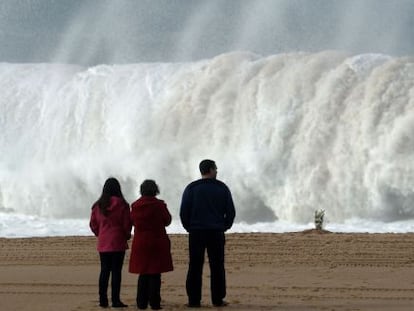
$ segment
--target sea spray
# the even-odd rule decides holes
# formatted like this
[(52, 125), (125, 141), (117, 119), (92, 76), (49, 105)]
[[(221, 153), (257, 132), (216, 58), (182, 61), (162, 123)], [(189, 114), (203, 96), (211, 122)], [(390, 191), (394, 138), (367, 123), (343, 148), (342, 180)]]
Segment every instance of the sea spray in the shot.
[(138, 196), (138, 185), (146, 178), (156, 179), (161, 189), (161, 197), (167, 202), (174, 218), (177, 219), (181, 194), (186, 184), (199, 176), (197, 165), (202, 158), (212, 158), (217, 162), (220, 179), (227, 183), (233, 193), (238, 213), (236, 222), (249, 225), (277, 221), (292, 223), (311, 223), (314, 209), (325, 209), (331, 222), (342, 223), (355, 219), (387, 222), (414, 218), (414, 165), (412, 161), (414, 150), (414, 61), (409, 58), (393, 58), (382, 55), (352, 55), (331, 51), (319, 53), (292, 53), (263, 57), (250, 53), (230, 53), (197, 62), (185, 63), (148, 63), (124, 65), (104, 65), (88, 68), (71, 65), (47, 64), (0, 64), (0, 132), (0, 206), (10, 214), (58, 218), (88, 218), (92, 203), (99, 197), (104, 180), (111, 175), (120, 180), (127, 199), (131, 201)]

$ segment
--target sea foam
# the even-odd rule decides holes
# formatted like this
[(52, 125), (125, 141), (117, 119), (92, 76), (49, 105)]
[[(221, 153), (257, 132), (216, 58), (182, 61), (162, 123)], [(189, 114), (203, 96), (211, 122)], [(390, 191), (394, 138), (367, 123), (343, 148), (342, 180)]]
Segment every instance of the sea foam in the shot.
[[(39, 224), (39, 228), (28, 226), (34, 235), (52, 234), (86, 234), (91, 205), (99, 196), (105, 179), (109, 176), (118, 177), (129, 203), (138, 197), (139, 184), (146, 178), (156, 179), (161, 189), (160, 198), (165, 200), (177, 220), (181, 195), (186, 184), (199, 177), (198, 164), (201, 159), (211, 158), (217, 161), (219, 176), (232, 190), (237, 210), (235, 231), (268, 231), (299, 230), (311, 224), (314, 210), (322, 208), (338, 230), (396, 231), (411, 231), (414, 215), (414, 65), (412, 59), (373, 54), (353, 55), (332, 51), (317, 53), (289, 53), (265, 57), (245, 52), (234, 52), (193, 63), (147, 63), (123, 65), (104, 65), (88, 68), (73, 65), (53, 64), (0, 64), (0, 132), (0, 182), (1, 236), (17, 236), (25, 229), (7, 224), (16, 222), (26, 226), (32, 221)], [(74, 229), (46, 228), (60, 225)], [(178, 224), (172, 231), (182, 232)]]

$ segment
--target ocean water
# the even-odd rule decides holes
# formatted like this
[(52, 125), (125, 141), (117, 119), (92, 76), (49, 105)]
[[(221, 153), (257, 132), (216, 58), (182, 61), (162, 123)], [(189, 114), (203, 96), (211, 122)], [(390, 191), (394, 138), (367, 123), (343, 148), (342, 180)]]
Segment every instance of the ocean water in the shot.
[[(49, 218), (16, 214), (10, 214), (0, 213), (0, 237), (13, 238), (62, 236), (91, 236), (93, 235), (89, 228), (89, 219), (67, 219)], [(414, 232), (414, 221), (410, 220), (384, 223), (386, 222), (358, 219), (350, 219), (340, 223), (325, 222), (324, 229), (336, 233), (410, 233)], [(243, 222), (236, 222), (227, 233), (276, 233), (299, 232), (315, 228), (313, 223), (295, 223), (280, 220), (272, 222), (262, 222), (250, 224)], [(172, 234), (185, 234), (186, 232), (179, 222), (176, 217), (167, 229), (167, 233)]]
[(227, 184), (232, 191), (237, 210), (236, 224), (231, 232), (287, 232), (312, 228), (314, 210), (325, 209), (327, 230), (346, 232), (414, 232), (414, 58), (372, 54), (350, 54), (334, 51), (324, 51), (317, 53), (288, 53), (264, 56), (246, 52), (227, 53), (199, 61), (183, 63), (144, 63), (87, 67), (54, 63), (0, 64), (0, 237), (67, 235), (89, 235), (88, 220), (92, 203), (99, 197), (105, 179), (112, 175), (120, 180), (126, 199), (131, 202), (137, 198), (140, 183), (147, 178), (155, 179), (161, 188), (160, 198), (165, 200), (175, 220), (168, 232), (184, 232), (178, 221), (178, 211), (182, 191), (188, 183), (199, 177), (198, 164), (201, 159), (210, 158), (217, 162), (219, 178)]

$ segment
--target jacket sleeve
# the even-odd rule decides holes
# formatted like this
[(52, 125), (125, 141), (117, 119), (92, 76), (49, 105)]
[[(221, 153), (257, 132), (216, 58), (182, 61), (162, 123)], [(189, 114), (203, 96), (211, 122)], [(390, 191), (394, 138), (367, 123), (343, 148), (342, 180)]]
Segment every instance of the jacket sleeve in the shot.
[(96, 206), (95, 205), (92, 209), (89, 226), (90, 226), (91, 231), (93, 232), (95, 236), (98, 236), (99, 234), (99, 224), (97, 212), (100, 209)]
[(235, 209), (231, 193), (229, 189), (227, 187), (227, 196), (225, 220), (225, 226), (226, 230), (230, 229), (232, 227), (236, 213), (235, 214)]
[(164, 226), (169, 226), (171, 224), (172, 218), (172, 217), (168, 209), (166, 204), (164, 202), (162, 206), (163, 216), (162, 214), (163, 218)]
[(132, 222), (130, 209), (129, 205), (126, 205), (123, 212), (123, 225), (125, 233), (127, 240), (128, 240), (131, 238)]
[(191, 214), (191, 206), (192, 202), (191, 201), (190, 190), (188, 187), (184, 190), (183, 194), (180, 209), (180, 217), (183, 227), (187, 230), (185, 231), (189, 231), (190, 222)]

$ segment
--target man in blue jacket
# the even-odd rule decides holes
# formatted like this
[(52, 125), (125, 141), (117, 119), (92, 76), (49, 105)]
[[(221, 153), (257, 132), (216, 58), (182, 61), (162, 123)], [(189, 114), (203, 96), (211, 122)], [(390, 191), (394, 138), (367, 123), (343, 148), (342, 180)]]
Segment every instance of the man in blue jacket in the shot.
[(180, 216), (183, 227), (189, 232), (189, 267), (187, 275), (186, 286), (188, 298), (188, 307), (201, 307), (201, 299), (202, 277), (204, 259), (204, 255), (206, 248), (208, 253), (211, 276), (211, 297), (213, 305), (217, 307), (228, 305), (223, 299), (226, 295), (226, 286), (224, 260), (225, 231), (231, 228), (235, 217), (235, 210), (230, 190), (224, 183), (216, 179), (217, 173), (217, 168), (215, 162), (211, 160), (202, 160), (199, 165), (202, 178), (191, 183), (185, 188), (182, 198), (180, 210)]

